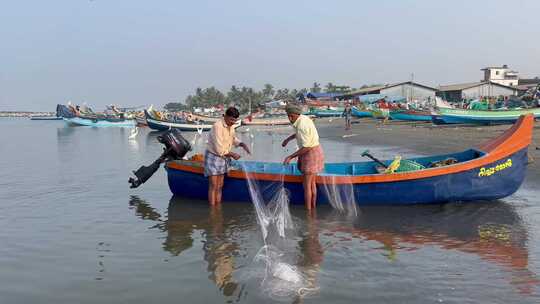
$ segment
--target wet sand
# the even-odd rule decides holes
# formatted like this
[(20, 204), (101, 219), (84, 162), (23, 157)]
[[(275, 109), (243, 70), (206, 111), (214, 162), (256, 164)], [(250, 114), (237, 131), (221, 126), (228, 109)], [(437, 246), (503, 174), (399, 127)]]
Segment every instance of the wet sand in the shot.
[[(416, 122), (389, 121), (385, 124), (380, 120), (362, 118), (353, 121), (351, 130), (344, 130), (344, 120), (340, 118), (328, 119), (316, 119), (316, 124), (321, 138), (344, 142), (359, 146), (365, 145), (390, 146), (397, 146), (415, 151), (419, 153), (428, 155), (458, 152), (472, 147), (476, 147), (486, 141), (498, 136), (512, 125), (484, 126), (435, 126), (430, 123)], [(540, 127), (540, 122), (537, 121), (533, 135), (533, 140), (529, 148), (529, 156), (530, 160), (526, 182), (540, 181), (540, 150), (535, 149), (540, 146), (540, 135), (537, 131)]]

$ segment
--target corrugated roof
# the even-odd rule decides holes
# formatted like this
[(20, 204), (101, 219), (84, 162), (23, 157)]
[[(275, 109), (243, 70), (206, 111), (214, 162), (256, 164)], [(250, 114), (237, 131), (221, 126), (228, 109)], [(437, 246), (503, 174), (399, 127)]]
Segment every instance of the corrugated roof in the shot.
[(519, 79), (518, 82), (519, 85), (536, 84), (540, 84), (540, 78), (527, 79), (521, 78), (523, 79)]
[(387, 83), (386, 85), (372, 86), (358, 89), (353, 91), (349, 93), (350, 95), (361, 94), (370, 93), (368, 92), (378, 91), (387, 87), (388, 85)]
[(457, 84), (451, 85), (439, 86), (439, 91), (458, 91), (474, 87), (484, 84), (484, 82), (475, 82), (471, 83), (467, 83)]
[(401, 82), (392, 84), (388, 84), (377, 86), (373, 86), (359, 89), (347, 94), (348, 95), (354, 95), (365, 94), (370, 93), (376, 91), (380, 91), (380, 90), (394, 87), (406, 84), (409, 84), (437, 91), (437, 89), (435, 88), (420, 84), (415, 82), (409, 81), (405, 82)]
[(319, 93), (314, 92), (310, 92), (304, 95), (309, 98), (332, 98), (339, 97), (345, 94), (341, 93), (335, 93), (317, 92)]
[(497, 86), (513, 90), (514, 90), (518, 89), (515, 87), (507, 86), (497, 83), (493, 82), (489, 82), (481, 81), (483, 82), (479, 82), (467, 83), (450, 85), (442, 86), (439, 87), (439, 91), (443, 92), (446, 91), (459, 91), (479, 86), (486, 84), (491, 84), (489, 85)]

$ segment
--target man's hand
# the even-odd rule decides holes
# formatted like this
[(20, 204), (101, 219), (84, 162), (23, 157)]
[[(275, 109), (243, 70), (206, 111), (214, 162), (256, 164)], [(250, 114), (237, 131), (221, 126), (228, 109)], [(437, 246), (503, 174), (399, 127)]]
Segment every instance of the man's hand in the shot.
[(292, 159), (292, 157), (290, 156), (288, 156), (284, 159), (283, 164), (285, 165), (289, 164)]
[(234, 152), (230, 152), (226, 155), (229, 157), (235, 159), (233, 160), (237, 160), (241, 158), (242, 157), (238, 154)]
[(251, 152), (248, 147), (245, 143), (240, 143), (239, 146), (243, 148), (247, 153), (251, 155)]

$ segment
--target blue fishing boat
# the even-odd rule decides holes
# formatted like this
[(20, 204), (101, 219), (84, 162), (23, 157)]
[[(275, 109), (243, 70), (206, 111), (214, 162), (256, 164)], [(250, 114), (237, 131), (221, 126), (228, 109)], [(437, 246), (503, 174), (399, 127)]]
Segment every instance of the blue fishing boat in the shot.
[(116, 118), (86, 117), (82, 117), (79, 116), (75, 117), (67, 118), (65, 117), (63, 118), (65, 122), (71, 125), (83, 126), (98, 127), (124, 127), (131, 128), (136, 126), (136, 121), (133, 119)]
[(372, 113), (368, 110), (364, 110), (358, 109), (359, 108), (353, 106), (351, 109), (352, 111), (352, 115), (359, 118), (368, 117), (372, 117)]
[[(534, 119), (533, 115), (523, 116), (510, 128), (498, 137), (478, 147), (451, 154), (417, 158), (407, 161), (417, 165), (416, 170), (410, 171), (397, 170), (393, 173), (379, 173), (376, 162), (327, 163), (323, 172), (317, 177), (318, 203), (329, 203), (328, 191), (322, 191), (329, 188), (338, 193), (352, 193), (357, 204), (362, 205), (398, 205), (440, 203), (462, 201), (496, 200), (510, 195), (518, 190), (524, 179), (528, 160), (527, 149), (531, 142)], [(295, 164), (285, 165), (280, 163), (237, 161), (225, 177), (223, 192), (223, 199), (227, 201), (250, 201), (247, 179), (251, 178), (259, 183), (262, 190), (272, 184), (281, 181), (290, 194), (290, 202), (296, 204), (304, 204), (302, 178)], [(208, 188), (208, 179), (204, 177), (204, 170), (202, 161), (177, 160), (166, 162), (169, 187), (174, 195), (206, 200)], [(433, 167), (434, 164), (440, 164), (452, 158), (456, 163)], [(393, 161), (388, 160), (383, 162), (388, 165)]]
[(389, 117), (394, 120), (415, 121), (432, 121), (432, 114), (428, 111), (406, 110), (390, 110)]

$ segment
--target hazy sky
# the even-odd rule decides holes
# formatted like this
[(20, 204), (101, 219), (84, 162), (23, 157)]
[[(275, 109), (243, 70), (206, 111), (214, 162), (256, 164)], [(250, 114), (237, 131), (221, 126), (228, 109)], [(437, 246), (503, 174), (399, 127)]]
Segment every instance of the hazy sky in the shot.
[(432, 85), (477, 81), (482, 78), (481, 67), (507, 64), (523, 77), (540, 76), (540, 0), (460, 0), (294, 1), (186, 1), (86, 0), (44, 1), (0, 1), (0, 110), (54, 110), (56, 104), (70, 101), (77, 103), (86, 102), (99, 110), (107, 104), (133, 105), (150, 104), (163, 105), (168, 102), (182, 100), (197, 87), (215, 86), (226, 91), (232, 85), (262, 87), (265, 82), (278, 87), (298, 88), (310, 87), (313, 82), (343, 84), (357, 87), (366, 84), (408, 81), (413, 73), (416, 81)]

